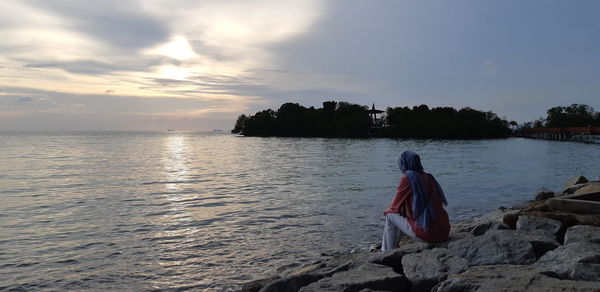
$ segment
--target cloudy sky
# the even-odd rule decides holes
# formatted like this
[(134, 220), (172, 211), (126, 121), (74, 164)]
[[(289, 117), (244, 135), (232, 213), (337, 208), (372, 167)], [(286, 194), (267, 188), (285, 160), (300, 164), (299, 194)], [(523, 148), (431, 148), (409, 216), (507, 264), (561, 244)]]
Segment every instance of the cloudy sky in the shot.
[(342, 100), (367, 105), (374, 102), (378, 107), (419, 105), (465, 107), (494, 111), (510, 120), (522, 122), (544, 116), (547, 108), (581, 102), (600, 110), (600, 1), (545, 1), (467, 1), (249, 0), (177, 0), (1, 0), (0, 7), (0, 130), (162, 130), (167, 129), (192, 130), (231, 129), (237, 116), (291, 102), (320, 107), (323, 100)]

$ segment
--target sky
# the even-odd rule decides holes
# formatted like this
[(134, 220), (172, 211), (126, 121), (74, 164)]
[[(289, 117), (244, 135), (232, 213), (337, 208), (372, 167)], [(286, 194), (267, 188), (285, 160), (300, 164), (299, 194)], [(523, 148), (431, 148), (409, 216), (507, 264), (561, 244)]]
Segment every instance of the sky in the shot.
[(196, 131), (232, 128), (237, 116), (269, 108), (276, 109), (287, 101), (320, 108), (326, 100), (345, 101), (381, 108), (418, 105), (466, 107), (495, 112), (501, 117), (521, 123), (545, 116), (548, 108), (579, 103), (600, 108), (600, 1), (588, 0), (425, 1), (293, 0), (179, 0), (1, 0), (0, 8), (0, 130), (163, 130), (170, 129)]

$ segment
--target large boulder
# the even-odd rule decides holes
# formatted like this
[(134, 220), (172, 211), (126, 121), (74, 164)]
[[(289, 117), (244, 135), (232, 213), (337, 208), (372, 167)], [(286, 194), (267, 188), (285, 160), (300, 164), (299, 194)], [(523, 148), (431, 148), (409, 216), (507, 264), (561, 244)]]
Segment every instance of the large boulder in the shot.
[[(405, 255), (420, 252), (424, 250), (433, 248), (440, 244), (433, 244), (416, 241), (411, 240), (411, 241), (405, 244), (400, 247), (386, 252), (380, 253), (374, 253), (368, 258), (366, 262), (388, 266), (393, 268), (394, 271), (401, 274), (403, 274), (402, 259)], [(350, 268), (355, 268), (366, 263), (359, 261), (355, 261), (351, 264)]]
[[(538, 260), (534, 266), (544, 271), (555, 273), (560, 279), (567, 279), (591, 281), (600, 281), (600, 245), (594, 243), (584, 242), (577, 242), (561, 246), (547, 253)], [(598, 286), (600, 290), (600, 282)]]
[(565, 189), (578, 184), (587, 183), (588, 181), (588, 179), (583, 176), (577, 176), (568, 180), (564, 185), (564, 189)]
[(386, 266), (369, 263), (348, 271), (335, 273), (333, 276), (324, 278), (307, 286), (301, 288), (299, 291), (305, 292), (320, 291), (359, 291), (366, 288), (375, 290), (394, 291), (409, 291), (410, 282), (402, 275), (394, 272), (392, 268)]
[(576, 195), (581, 195), (585, 194), (596, 193), (600, 192), (600, 182), (592, 182), (578, 189), (573, 193)]
[(511, 228), (502, 222), (498, 221), (490, 221), (488, 222), (482, 223), (478, 225), (477, 225), (470, 230), (470, 234), (474, 236), (479, 236), (483, 235), (489, 231), (492, 230), (508, 230)]
[(485, 214), (475, 219), (467, 221), (458, 222), (452, 224), (449, 236), (449, 240), (455, 240), (476, 235), (476, 236), (481, 235), (491, 229), (502, 229), (506, 227), (502, 222), (504, 214), (509, 209), (501, 207), (493, 211)]
[(276, 280), (264, 286), (259, 292), (297, 292), (300, 288), (322, 279), (324, 276), (320, 274), (307, 273), (307, 274), (293, 275)]
[(554, 238), (542, 233), (528, 233), (511, 230), (496, 230), (480, 236), (464, 238), (459, 240), (453, 241), (448, 244), (448, 249), (452, 250), (456, 255), (463, 257), (467, 260), (469, 266), (508, 264), (522, 265), (531, 264), (535, 262), (535, 260), (546, 252), (555, 248), (559, 245)]
[(449, 275), (448, 279), (438, 285), (431, 291), (442, 292), (509, 292), (534, 291), (538, 292), (571, 291), (578, 292), (599, 291), (600, 287), (597, 282), (561, 280), (548, 276), (529, 266), (509, 265), (496, 265), (492, 266), (481, 266), (472, 268), (461, 274), (455, 275)]
[(538, 216), (531, 216), (523, 215), (519, 217), (516, 223), (516, 230), (527, 232), (543, 232), (553, 236), (555, 239), (559, 239), (561, 231), (563, 226), (560, 221)]
[(371, 253), (355, 253), (334, 258), (303, 267), (286, 273), (280, 278), (263, 285), (263, 286), (260, 292), (296, 292), (302, 287), (306, 286), (323, 278), (329, 277), (338, 272), (346, 271), (358, 265), (357, 263), (366, 263), (371, 256)]
[(537, 191), (537, 192), (534, 199), (536, 201), (546, 200), (546, 199), (554, 197), (555, 195), (554, 191), (544, 188), (542, 188)]
[(569, 187), (564, 189), (560, 194), (565, 195), (572, 194), (576, 191), (588, 185), (588, 183), (583, 183), (579, 184), (573, 185)]
[(521, 210), (510, 210), (506, 212), (505, 213), (502, 218), (502, 222), (508, 226), (512, 229), (515, 229), (516, 227), (516, 223), (521, 213)]
[(441, 248), (434, 248), (436, 249), (426, 250), (419, 253), (405, 255), (402, 260), (402, 265), (404, 270), (404, 274), (411, 283), (413, 292), (424, 291), (429, 291), (438, 283), (446, 279), (449, 274), (457, 274), (463, 272), (467, 267), (467, 261), (463, 258), (457, 256), (447, 249)]
[(576, 225), (568, 228), (565, 234), (564, 243), (567, 244), (579, 242), (589, 242), (593, 243), (600, 244), (600, 227), (587, 225)]

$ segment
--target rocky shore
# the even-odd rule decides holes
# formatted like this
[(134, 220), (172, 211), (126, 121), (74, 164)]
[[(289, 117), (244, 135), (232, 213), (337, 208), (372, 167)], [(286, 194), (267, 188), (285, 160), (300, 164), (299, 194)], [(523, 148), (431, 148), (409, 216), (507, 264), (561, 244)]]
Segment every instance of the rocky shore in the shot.
[(575, 177), (565, 184), (564, 189), (558, 192), (542, 189), (535, 195), (535, 199), (522, 206), (498, 209), (475, 220), (453, 224), (449, 242), (434, 244), (429, 244), (410, 239), (402, 241), (397, 249), (386, 252), (371, 252), (355, 253), (316, 263), (276, 277), (252, 282), (243, 286), (242, 291), (278, 292), (305, 291), (436, 291), (440, 292), (461, 291), (600, 291), (600, 181), (589, 181), (584, 177)]

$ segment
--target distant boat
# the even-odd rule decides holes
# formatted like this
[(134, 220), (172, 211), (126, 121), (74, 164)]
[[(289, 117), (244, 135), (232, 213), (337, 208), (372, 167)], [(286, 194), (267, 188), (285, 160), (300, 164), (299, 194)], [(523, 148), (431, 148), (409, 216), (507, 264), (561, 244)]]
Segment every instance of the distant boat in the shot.
[(224, 130), (218, 129), (214, 129), (211, 131), (216, 132), (221, 132)]
[(176, 130), (171, 129), (167, 129), (168, 132), (172, 132)]

